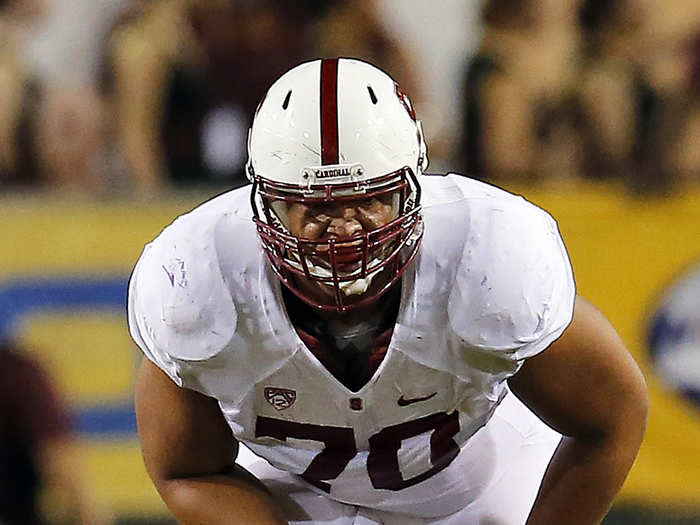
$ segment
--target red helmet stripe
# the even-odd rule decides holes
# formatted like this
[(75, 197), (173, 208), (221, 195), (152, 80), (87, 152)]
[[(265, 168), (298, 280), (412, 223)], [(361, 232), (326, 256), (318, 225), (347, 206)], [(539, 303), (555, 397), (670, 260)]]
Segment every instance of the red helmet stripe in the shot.
[(337, 86), (338, 58), (333, 59), (322, 59), (321, 66), (320, 103), (321, 119), (321, 159), (322, 165), (335, 164), (339, 164), (338, 131), (338, 111)]

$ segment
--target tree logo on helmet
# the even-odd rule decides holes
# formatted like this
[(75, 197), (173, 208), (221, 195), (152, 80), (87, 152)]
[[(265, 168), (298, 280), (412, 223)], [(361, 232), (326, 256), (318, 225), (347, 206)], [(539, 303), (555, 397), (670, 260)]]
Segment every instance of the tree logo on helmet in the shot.
[(395, 87), (396, 94), (401, 102), (404, 106), (409, 115), (413, 121), (417, 121), (416, 114), (412, 104), (408, 96), (401, 88), (398, 83), (394, 83)]

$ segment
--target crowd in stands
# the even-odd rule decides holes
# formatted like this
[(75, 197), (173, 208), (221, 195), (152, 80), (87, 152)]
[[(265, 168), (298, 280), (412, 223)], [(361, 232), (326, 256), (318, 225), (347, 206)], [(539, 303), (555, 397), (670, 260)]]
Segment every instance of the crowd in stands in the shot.
[(134, 0), (108, 12), (110, 23), (96, 40), (98, 66), (92, 77), (80, 82), (61, 82), (36, 74), (28, 57), (29, 42), (53, 12), (43, 0), (7, 0), (0, 3), (0, 33), (5, 41), (0, 46), (0, 187), (7, 189), (57, 189), (105, 195), (133, 194), (150, 195), (165, 188), (197, 186), (238, 186), (245, 183), (242, 168), (245, 161), (247, 129), (261, 95), (275, 78), (297, 63), (322, 55), (350, 55), (362, 57), (391, 70), (404, 84), (417, 93), (419, 84), (407, 53), (387, 35), (378, 18), (373, 0), (346, 3), (329, 0), (307, 0), (296, 2), (205, 0)]
[[(247, 129), (262, 92), (279, 74), (298, 62), (321, 56), (350, 56), (368, 59), (394, 74), (420, 111), (427, 82), (457, 82), (460, 96), (452, 116), (461, 120), (457, 133), (438, 152), (452, 169), (477, 178), (503, 184), (584, 178), (620, 180), (637, 193), (666, 193), (678, 186), (700, 183), (700, 8), (693, 0), (671, 0), (660, 5), (648, 0), (487, 0), (473, 3), (479, 8), (484, 33), (477, 51), (453, 49), (464, 61), (462, 78), (424, 78), (413, 49), (389, 30), (379, 10), (382, 0), (306, 0), (294, 2), (259, 0), (125, 0), (91, 3), (102, 17), (87, 41), (92, 43), (92, 72), (80, 75), (66, 59), (60, 74), (46, 74), (32, 59), (35, 38), (57, 13), (74, 11), (78, 3), (65, 0), (0, 0), (0, 189), (57, 189), (105, 195), (151, 195), (166, 188), (201, 186), (235, 187), (245, 183), (243, 172)], [(75, 34), (53, 40), (69, 55), (75, 52)]]
[(675, 188), (700, 183), (700, 100), (698, 86), (700, 59), (700, 7), (693, 1), (648, 2), (637, 0), (490, 0), (483, 5), (484, 36), (478, 52), (471, 58), (463, 80), (465, 105), (463, 133), (457, 153), (463, 172), (489, 181), (539, 181), (566, 178), (619, 179), (634, 194), (667, 194)]

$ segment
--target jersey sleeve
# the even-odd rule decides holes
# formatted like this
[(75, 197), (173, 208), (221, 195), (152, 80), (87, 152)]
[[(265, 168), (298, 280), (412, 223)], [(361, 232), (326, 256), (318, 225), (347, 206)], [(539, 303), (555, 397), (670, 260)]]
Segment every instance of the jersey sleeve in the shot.
[(575, 285), (572, 267), (556, 222), (549, 214), (522, 198), (509, 194), (502, 198), (483, 197), (472, 202), (467, 236), (454, 286), (449, 299), (448, 312), (451, 326), (466, 347), (481, 354), (489, 355), (506, 364), (505, 368), (514, 374), (524, 360), (543, 351), (562, 334), (572, 320), (575, 294)]
[(237, 322), (237, 313), (229, 290), (219, 267), (214, 238), (215, 224), (198, 224), (184, 216), (165, 229), (153, 242), (147, 245), (137, 263), (130, 279), (128, 295), (128, 319), (130, 332), (134, 340), (148, 358), (158, 366), (178, 385), (184, 386), (180, 372), (182, 363), (209, 359), (223, 349), (233, 337)]

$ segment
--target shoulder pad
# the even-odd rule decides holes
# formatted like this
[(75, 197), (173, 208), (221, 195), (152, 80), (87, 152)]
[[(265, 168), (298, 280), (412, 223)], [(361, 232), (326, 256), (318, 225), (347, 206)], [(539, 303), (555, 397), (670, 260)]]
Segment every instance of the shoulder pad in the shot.
[(535, 354), (543, 350), (560, 335), (571, 320), (575, 291), (572, 268), (556, 223), (550, 214), (521, 198), (499, 191), (492, 195), (482, 195), (468, 202), (471, 209), (467, 236), (454, 286), (449, 298), (448, 311), (451, 326), (467, 346), (489, 351), (497, 351), (518, 360)]
[(208, 359), (222, 350), (232, 338), (237, 324), (237, 313), (228, 287), (222, 275), (218, 261), (215, 238), (216, 219), (213, 215), (203, 214), (195, 216), (191, 214), (179, 218), (146, 247), (133, 272), (129, 298), (130, 318), (139, 324), (140, 333), (148, 335), (147, 345), (149, 351), (165, 359), (198, 360)]

